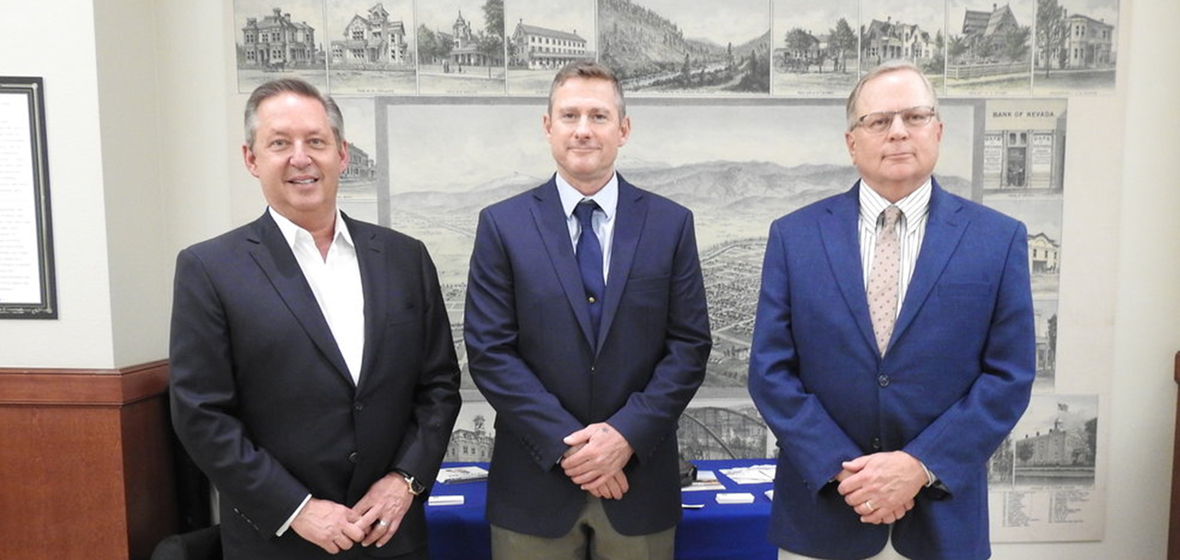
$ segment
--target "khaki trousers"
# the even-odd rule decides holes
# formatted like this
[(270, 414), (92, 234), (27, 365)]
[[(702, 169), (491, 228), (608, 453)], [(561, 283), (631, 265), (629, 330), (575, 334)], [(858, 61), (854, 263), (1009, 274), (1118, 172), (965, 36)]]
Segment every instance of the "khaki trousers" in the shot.
[(600, 499), (589, 496), (586, 504), (570, 532), (558, 538), (547, 538), (519, 533), (491, 525), (491, 547), (493, 560), (673, 560), (675, 544), (675, 528), (648, 535), (630, 536), (620, 534), (611, 526)]

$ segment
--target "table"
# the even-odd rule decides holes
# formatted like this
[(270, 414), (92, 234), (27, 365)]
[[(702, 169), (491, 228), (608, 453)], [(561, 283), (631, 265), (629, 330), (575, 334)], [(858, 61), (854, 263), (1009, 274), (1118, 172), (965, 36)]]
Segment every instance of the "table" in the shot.
[[(697, 461), (698, 470), (713, 470), (725, 487), (725, 492), (747, 492), (756, 496), (753, 504), (717, 504), (715, 497), (720, 491), (694, 491), (682, 493), (682, 504), (704, 504), (701, 509), (686, 509), (676, 534), (676, 560), (775, 560), (778, 550), (765, 539), (771, 503), (764, 493), (772, 487), (771, 483), (737, 485), (718, 471), (728, 468), (773, 463), (773, 459)], [(486, 500), (486, 481), (453, 484), (435, 484), (432, 491), (435, 496), (464, 495), (464, 504), (457, 506), (427, 506), (426, 513), (428, 524), (431, 560), (490, 560), (490, 530), (484, 515)], [(447, 463), (443, 466), (479, 465), (487, 468), (487, 463)]]

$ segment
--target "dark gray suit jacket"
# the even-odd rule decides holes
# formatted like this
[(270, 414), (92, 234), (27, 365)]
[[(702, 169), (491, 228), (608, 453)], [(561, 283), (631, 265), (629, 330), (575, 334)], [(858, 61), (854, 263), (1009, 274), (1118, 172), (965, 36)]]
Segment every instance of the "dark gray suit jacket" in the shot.
[[(272, 218), (266, 214), (252, 223), (182, 251), (177, 260), (171, 340), (171, 390), (174, 426), (187, 451), (220, 491), (222, 534), (226, 558), (277, 559), (328, 558), (328, 554), (289, 530), (279, 539), (273, 536), (308, 494), (352, 507), (377, 480), (398, 467), (429, 483), (435, 478), (460, 404), (457, 359), (434, 265), (421, 242), (388, 229), (344, 218), (356, 246), (365, 300), (365, 349), (358, 387), (353, 382), (329, 328), (291, 250)], [(417, 499), (394, 538), (383, 548), (368, 547), (362, 554), (387, 557), (427, 546), (422, 498)]]

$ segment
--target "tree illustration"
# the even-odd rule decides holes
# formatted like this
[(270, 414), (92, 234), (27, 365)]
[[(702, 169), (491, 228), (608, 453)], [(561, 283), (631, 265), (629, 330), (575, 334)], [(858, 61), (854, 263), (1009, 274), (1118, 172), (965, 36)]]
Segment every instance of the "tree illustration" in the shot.
[(1003, 50), (1005, 58), (1010, 61), (1020, 61), (1025, 60), (1028, 53), (1028, 40), (1032, 30), (1027, 26), (1020, 26), (1008, 30), (1004, 35), (1005, 46)]
[(1068, 31), (1065, 20), (1065, 11), (1056, 0), (1038, 0), (1036, 16), (1038, 63), (1044, 68), (1046, 77), (1048, 76), (1054, 55), (1059, 55), (1059, 67), (1064, 67), (1064, 49)]
[(847, 70), (846, 65), (846, 60), (849, 55), (856, 52), (858, 39), (856, 35), (845, 18), (840, 18), (837, 22), (835, 28), (830, 31), (829, 47), (836, 62), (835, 63), (839, 71), (844, 74)]
[(503, 0), (486, 0), (482, 8), (485, 22), (485, 27), (478, 40), (478, 47), (481, 53), (485, 55), (487, 61), (489, 77), (493, 66), (504, 59), (504, 5)]

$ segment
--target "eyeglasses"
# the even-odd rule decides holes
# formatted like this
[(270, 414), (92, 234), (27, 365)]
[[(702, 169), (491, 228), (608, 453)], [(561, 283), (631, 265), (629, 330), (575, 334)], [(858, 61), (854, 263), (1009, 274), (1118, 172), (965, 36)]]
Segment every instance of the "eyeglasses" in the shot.
[(917, 106), (896, 111), (886, 111), (869, 113), (858, 118), (854, 127), (863, 127), (866, 131), (876, 134), (885, 132), (892, 126), (895, 116), (900, 115), (903, 124), (908, 128), (919, 128), (928, 125), (937, 114), (933, 106)]

